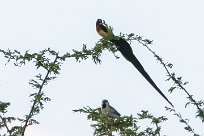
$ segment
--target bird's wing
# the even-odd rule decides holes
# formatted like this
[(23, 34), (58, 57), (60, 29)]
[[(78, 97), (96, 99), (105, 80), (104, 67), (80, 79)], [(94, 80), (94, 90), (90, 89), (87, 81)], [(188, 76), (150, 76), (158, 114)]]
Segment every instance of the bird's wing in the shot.
[(111, 106), (109, 104), (109, 107), (111, 111), (110, 112), (116, 115), (121, 116), (121, 114), (115, 109)]
[(106, 27), (102, 24), (99, 24), (99, 26), (104, 32), (108, 33), (108, 31)]

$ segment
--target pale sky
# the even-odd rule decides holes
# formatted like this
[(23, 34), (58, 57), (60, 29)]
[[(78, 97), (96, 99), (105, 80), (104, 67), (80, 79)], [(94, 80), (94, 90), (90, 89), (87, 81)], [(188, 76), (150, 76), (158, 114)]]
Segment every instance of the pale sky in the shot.
[[(165, 60), (174, 64), (173, 70), (178, 76), (182, 76), (184, 81), (189, 81), (187, 88), (190, 93), (198, 100), (203, 100), (204, 96), (204, 71), (204, 46), (204, 1), (202, 0), (166, 0), (127, 0), (123, 1), (115, 0), (52, 0), (9, 0), (0, 2), (0, 49), (6, 49), (8, 48), (23, 51), (30, 49), (32, 53), (49, 47), (62, 53), (71, 52), (72, 49), (80, 50), (85, 43), (90, 48), (94, 47), (96, 42), (100, 39), (95, 30), (95, 23), (98, 18), (104, 19), (109, 25), (113, 26), (115, 35), (121, 33), (134, 33), (155, 41), (151, 48)], [(101, 65), (95, 65), (91, 59), (78, 63), (72, 59), (68, 60), (63, 64), (61, 73), (57, 79), (44, 88), (45, 94), (53, 100), (45, 104), (45, 108), (36, 118), (41, 124), (29, 127), (25, 136), (88, 136), (93, 134), (93, 129), (89, 126), (90, 122), (86, 120), (86, 116), (82, 114), (73, 113), (72, 109), (77, 109), (87, 105), (95, 109), (101, 105), (101, 100), (105, 98), (109, 100), (110, 104), (118, 110), (123, 115), (135, 115), (142, 110), (147, 110), (155, 116), (167, 116), (169, 120), (162, 124), (162, 134), (169, 136), (183, 135), (184, 136), (191, 136), (182, 128), (184, 127), (175, 116), (165, 110), (163, 106), (169, 106), (168, 104), (141, 75), (137, 70), (118, 53), (120, 59), (116, 60), (112, 54), (107, 51), (103, 53)], [(1, 101), (11, 102), (11, 106), (8, 110), (8, 116), (22, 117), (29, 112), (31, 103), (29, 101), (28, 95), (35, 91), (28, 84), (29, 80), (42, 71), (37, 71), (33, 64), (29, 64), (20, 68), (14, 67), (11, 63), (4, 65), (6, 61), (1, 54), (0, 83)], [(184, 106), (187, 101), (186, 96), (181, 90), (177, 90), (172, 94), (167, 93), (171, 83), (165, 82), (166, 74), (163, 68), (155, 59), (149, 51), (137, 42), (133, 42), (132, 46), (135, 54), (158, 86), (174, 105), (177, 111), (181, 113), (184, 117), (190, 119), (190, 125), (194, 128), (197, 133), (204, 135), (203, 129), (203, 125), (199, 119), (195, 119), (195, 106), (185, 109)], [(149, 126), (146, 123), (144, 127)]]

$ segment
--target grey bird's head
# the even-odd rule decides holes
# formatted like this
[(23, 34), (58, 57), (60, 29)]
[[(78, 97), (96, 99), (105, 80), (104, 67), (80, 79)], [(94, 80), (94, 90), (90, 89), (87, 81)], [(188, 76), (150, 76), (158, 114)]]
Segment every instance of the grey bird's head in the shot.
[(104, 99), (103, 101), (102, 99), (102, 103), (101, 107), (102, 113), (108, 115), (110, 117), (114, 118), (118, 118), (120, 115), (121, 114), (110, 105), (109, 104), (108, 100)]
[(104, 99), (103, 101), (102, 99), (102, 109), (107, 108), (105, 107), (109, 106), (109, 104), (108, 100)]

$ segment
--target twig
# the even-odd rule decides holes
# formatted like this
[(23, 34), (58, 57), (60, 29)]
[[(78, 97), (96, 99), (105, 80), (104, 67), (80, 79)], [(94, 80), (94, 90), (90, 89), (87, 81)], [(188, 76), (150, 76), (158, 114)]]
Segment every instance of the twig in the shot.
[(8, 128), (5, 118), (4, 118), (0, 115), (1, 120), (2, 120), (4, 125), (5, 125), (6, 128), (8, 133), (9, 133), (10, 136), (11, 134), (11, 130)]

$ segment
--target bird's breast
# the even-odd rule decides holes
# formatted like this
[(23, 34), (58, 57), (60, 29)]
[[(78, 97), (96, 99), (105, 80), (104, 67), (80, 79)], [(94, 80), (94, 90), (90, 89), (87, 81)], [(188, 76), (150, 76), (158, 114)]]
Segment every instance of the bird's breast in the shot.
[(100, 28), (101, 27), (96, 27), (96, 30), (99, 35), (104, 38), (107, 38), (108, 37), (108, 33), (107, 33)]

